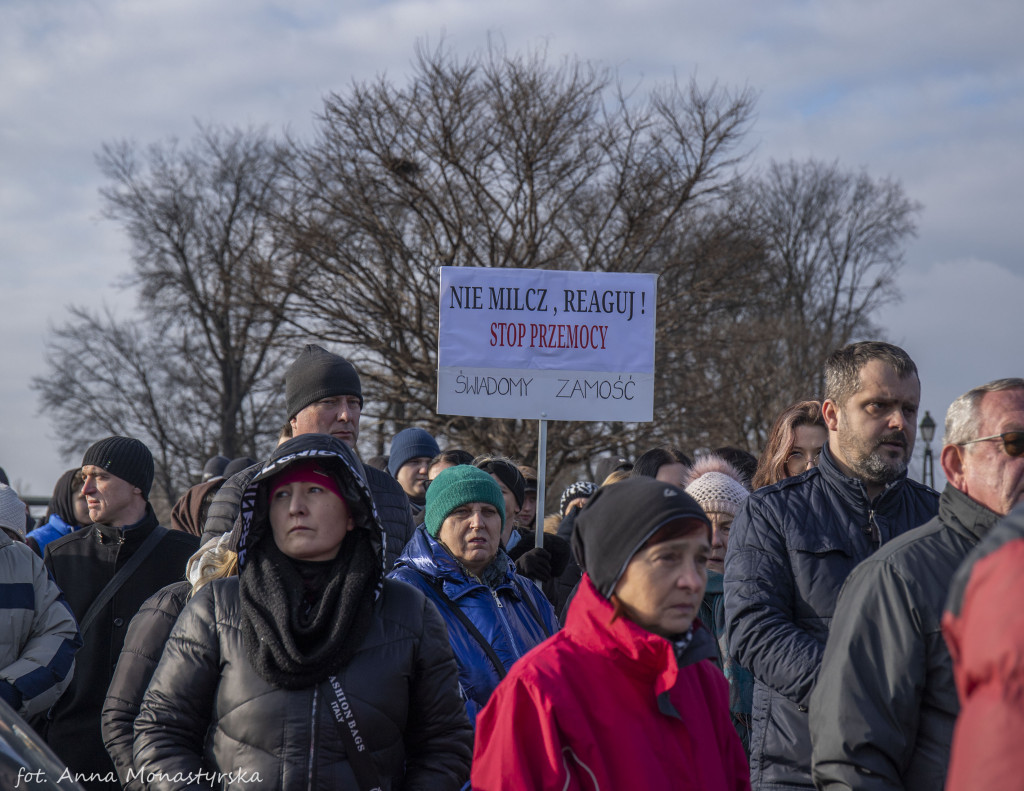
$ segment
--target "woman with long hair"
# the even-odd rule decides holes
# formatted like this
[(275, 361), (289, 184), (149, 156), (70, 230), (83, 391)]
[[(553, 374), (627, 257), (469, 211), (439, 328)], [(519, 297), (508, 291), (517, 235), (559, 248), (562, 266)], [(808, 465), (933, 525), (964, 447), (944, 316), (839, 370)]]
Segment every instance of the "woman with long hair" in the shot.
[(752, 488), (756, 489), (776, 483), (786, 478), (798, 475), (816, 464), (822, 447), (828, 441), (828, 433), (823, 419), (820, 401), (808, 400), (798, 402), (786, 408), (776, 419), (769, 433), (768, 440), (759, 460), (757, 470), (752, 481)]

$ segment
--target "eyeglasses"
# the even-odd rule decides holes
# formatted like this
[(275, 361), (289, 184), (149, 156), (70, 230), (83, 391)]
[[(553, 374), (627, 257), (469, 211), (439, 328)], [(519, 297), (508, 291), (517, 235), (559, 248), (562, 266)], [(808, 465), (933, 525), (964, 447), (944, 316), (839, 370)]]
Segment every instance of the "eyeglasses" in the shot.
[(999, 434), (967, 441), (958, 444), (963, 445), (967, 445), (979, 442), (994, 440), (1001, 440), (1005, 451), (1010, 457), (1016, 457), (1024, 455), (1024, 431), (1012, 431)]

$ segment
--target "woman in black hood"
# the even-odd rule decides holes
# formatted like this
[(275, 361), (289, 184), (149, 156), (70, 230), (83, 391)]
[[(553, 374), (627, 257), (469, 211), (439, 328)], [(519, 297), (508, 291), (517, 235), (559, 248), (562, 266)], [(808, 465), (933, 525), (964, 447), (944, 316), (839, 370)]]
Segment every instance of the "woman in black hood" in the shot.
[(238, 785), (251, 788), (459, 788), (467, 779), (473, 736), (458, 693), (457, 673), (443, 621), (421, 593), (384, 577), (383, 531), (358, 460), (346, 444), (327, 435), (304, 434), (281, 445), (246, 490), (236, 529), (239, 577), (215, 581), (199, 591), (180, 615), (147, 692), (136, 724), (135, 763), (153, 789)]

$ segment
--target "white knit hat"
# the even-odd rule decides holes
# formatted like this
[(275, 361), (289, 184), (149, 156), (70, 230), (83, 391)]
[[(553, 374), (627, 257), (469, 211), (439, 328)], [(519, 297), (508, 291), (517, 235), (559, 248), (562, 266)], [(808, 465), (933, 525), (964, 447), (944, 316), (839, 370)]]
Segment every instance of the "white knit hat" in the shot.
[(0, 484), (0, 527), (12, 530), (24, 539), (26, 532), (26, 507), (12, 488), (4, 484)]
[(742, 475), (733, 465), (718, 455), (708, 454), (698, 458), (688, 476), (685, 489), (700, 505), (706, 513), (717, 512), (735, 516), (750, 492), (742, 483)]

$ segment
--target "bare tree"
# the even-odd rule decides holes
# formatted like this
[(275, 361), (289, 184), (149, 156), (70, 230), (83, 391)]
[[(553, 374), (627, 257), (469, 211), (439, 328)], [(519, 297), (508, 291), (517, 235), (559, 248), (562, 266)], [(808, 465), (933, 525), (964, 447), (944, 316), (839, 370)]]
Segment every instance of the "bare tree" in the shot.
[[(536, 454), (536, 427), (519, 421), (483, 420), (435, 415), (438, 266), (528, 267), (598, 271), (663, 272), (674, 266), (690, 216), (728, 186), (743, 155), (738, 149), (753, 110), (753, 94), (691, 84), (662, 86), (646, 102), (617, 90), (612, 75), (574, 59), (551, 65), (542, 51), (516, 57), (496, 46), (462, 61), (443, 48), (419, 51), (410, 83), (399, 87), (385, 78), (327, 97), (314, 143), (298, 148), (294, 211), (287, 219), (300, 253), (316, 262), (316, 272), (301, 286), (302, 310), (294, 315), (299, 326), (349, 351), (367, 380), (368, 412), (380, 422), (377, 452), (397, 428), (414, 421), (446, 434), (454, 444), (476, 450), (498, 449), (527, 460)], [(554, 469), (587, 461), (591, 454), (632, 440), (645, 426), (554, 422), (549, 439), (549, 462)]]
[[(873, 319), (882, 307), (900, 299), (894, 278), (903, 261), (904, 245), (915, 234), (915, 219), (921, 205), (907, 198), (899, 183), (812, 160), (805, 162), (770, 163), (764, 171), (740, 183), (726, 211), (734, 227), (743, 227), (752, 244), (750, 265), (757, 269), (739, 288), (741, 300), (697, 332), (704, 333), (702, 371), (718, 415), (701, 421), (705, 443), (694, 437), (696, 445), (736, 444), (756, 452), (762, 446), (774, 417), (787, 405), (801, 399), (822, 397), (824, 361), (832, 350), (855, 340), (883, 334)], [(727, 272), (729, 267), (713, 264), (718, 271)]]
[[(144, 149), (125, 142), (104, 146), (97, 160), (109, 183), (102, 191), (108, 217), (122, 224), (132, 244), (133, 269), (124, 286), (138, 290), (136, 315), (122, 319), (72, 308), (70, 321), (55, 330), (48, 344), (49, 374), (34, 381), (44, 409), (53, 409), (63, 451), (71, 456), (105, 433), (126, 433), (148, 442), (157, 460), (158, 481), (170, 503), (189, 485), (204, 459), (218, 452), (228, 456), (256, 455), (283, 420), (282, 367), (289, 350), (278, 349), (292, 285), (302, 274), (303, 260), (281, 242), (272, 218), (278, 217), (285, 152), (262, 131), (201, 129), (186, 148), (173, 141)], [(68, 406), (75, 406), (75, 422), (58, 417)]]

